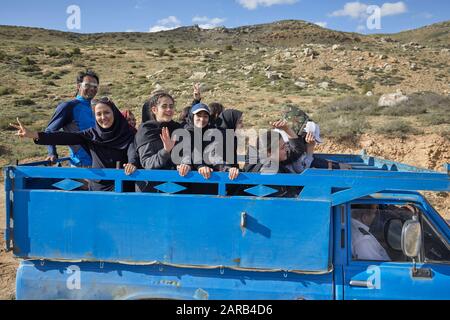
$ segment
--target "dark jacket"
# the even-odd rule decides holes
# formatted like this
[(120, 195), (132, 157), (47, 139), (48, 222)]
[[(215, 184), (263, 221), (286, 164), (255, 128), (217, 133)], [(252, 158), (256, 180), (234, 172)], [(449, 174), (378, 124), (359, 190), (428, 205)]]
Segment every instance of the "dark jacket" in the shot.
[[(162, 132), (162, 128), (167, 127), (171, 136), (176, 129), (181, 129), (181, 125), (174, 121), (163, 123), (155, 121), (149, 121), (142, 124), (139, 128), (134, 141), (132, 148), (134, 147), (139, 157), (139, 161), (143, 169), (154, 170), (175, 170), (176, 166), (172, 161), (170, 152), (168, 152), (164, 149), (164, 145), (160, 137)], [(139, 182), (137, 185), (137, 191), (146, 192), (154, 191), (152, 187), (156, 184), (145, 182)], [(135, 151), (131, 151), (132, 154)]]
[[(118, 109), (112, 106), (115, 121), (112, 127), (106, 130), (102, 129), (98, 124), (93, 128), (78, 133), (60, 132), (48, 133), (42, 132), (38, 133), (39, 138), (34, 143), (41, 145), (80, 145), (89, 153), (92, 158), (92, 168), (106, 168), (115, 169), (118, 161), (121, 166), (128, 162), (127, 152), (130, 144), (132, 143), (134, 135), (130, 129), (127, 122)], [(115, 183), (107, 181), (90, 181), (89, 186), (91, 191), (113, 191)]]

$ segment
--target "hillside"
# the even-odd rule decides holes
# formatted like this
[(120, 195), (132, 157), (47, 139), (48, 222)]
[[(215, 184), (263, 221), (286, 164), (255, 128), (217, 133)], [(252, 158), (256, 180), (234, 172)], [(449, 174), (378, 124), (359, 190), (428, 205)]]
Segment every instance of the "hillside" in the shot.
[[(59, 102), (73, 98), (76, 73), (87, 68), (93, 69), (102, 77), (98, 96), (110, 96), (120, 108), (130, 108), (140, 120), (141, 106), (154, 89), (165, 88), (176, 97), (178, 111), (191, 102), (192, 85), (200, 81), (205, 103), (217, 101), (245, 112), (245, 127), (267, 127), (268, 123), (281, 117), (280, 106), (286, 103), (297, 103), (320, 124), (325, 143), (319, 148), (319, 152), (334, 153), (359, 153), (363, 148), (371, 155), (441, 171), (443, 163), (450, 163), (450, 21), (396, 34), (367, 36), (330, 30), (302, 21), (280, 21), (275, 23), (227, 29), (203, 30), (195, 26), (157, 33), (121, 33), (79, 34), (33, 28), (0, 26), (0, 166), (22, 161), (41, 159), (46, 155), (46, 149), (31, 142), (19, 140), (9, 126), (18, 116), (27, 127), (43, 130)], [(14, 297), (14, 274), (17, 264), (11, 254), (7, 255), (0, 248), (0, 299)], [(450, 197), (447, 193), (426, 196), (445, 218), (450, 219)], [(378, 102), (381, 95), (398, 91), (408, 96), (408, 100), (394, 107), (379, 107)], [(0, 200), (0, 222), (4, 211), (4, 196)], [(66, 148), (60, 147), (60, 155), (64, 155)], [(0, 230), (0, 246), (4, 239)]]

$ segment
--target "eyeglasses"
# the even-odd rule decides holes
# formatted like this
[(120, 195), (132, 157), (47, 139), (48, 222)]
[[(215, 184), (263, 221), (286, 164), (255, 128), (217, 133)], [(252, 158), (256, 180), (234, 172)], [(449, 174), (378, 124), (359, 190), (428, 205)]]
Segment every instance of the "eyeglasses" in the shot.
[(89, 89), (91, 88), (95, 89), (98, 89), (99, 85), (96, 83), (91, 83), (83, 82), (82, 84), (81, 82), (81, 86), (85, 89)]
[(105, 96), (103, 97), (102, 97), (96, 102), (103, 103), (111, 103), (112, 101), (109, 97)]
[(170, 109), (171, 110), (175, 109), (175, 105), (173, 104), (165, 104), (158, 106), (164, 110)]

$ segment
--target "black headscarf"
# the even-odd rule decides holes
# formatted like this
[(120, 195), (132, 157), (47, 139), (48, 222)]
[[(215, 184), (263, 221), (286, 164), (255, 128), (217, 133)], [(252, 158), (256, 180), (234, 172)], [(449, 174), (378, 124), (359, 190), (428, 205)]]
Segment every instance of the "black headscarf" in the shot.
[(103, 145), (113, 149), (122, 150), (127, 149), (130, 143), (134, 139), (134, 134), (131, 129), (127, 121), (119, 110), (112, 101), (105, 102), (99, 102), (109, 106), (113, 112), (114, 120), (113, 124), (110, 128), (106, 129), (102, 128), (97, 122), (94, 128), (89, 129), (90, 133), (92, 136), (91, 141), (96, 144)]
[(156, 142), (160, 142), (161, 140), (160, 136), (162, 132), (162, 128), (167, 127), (171, 136), (176, 129), (181, 129), (181, 125), (173, 120), (169, 122), (160, 122), (153, 120), (144, 123), (140, 126), (136, 135), (136, 148), (139, 148), (144, 145), (150, 143), (152, 144)]
[(142, 109), (142, 123), (148, 122), (148, 121), (152, 120), (150, 114), (150, 106), (149, 101), (146, 101), (143, 106)]
[(236, 130), (236, 127), (239, 120), (242, 116), (243, 112), (233, 109), (225, 109), (221, 114), (218, 119), (218, 126), (223, 129), (229, 129)]

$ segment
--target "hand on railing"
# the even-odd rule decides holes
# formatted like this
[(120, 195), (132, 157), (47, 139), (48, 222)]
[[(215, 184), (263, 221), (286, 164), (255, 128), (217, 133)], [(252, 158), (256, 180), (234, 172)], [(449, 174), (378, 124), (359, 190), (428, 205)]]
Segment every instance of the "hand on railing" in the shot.
[(240, 172), (239, 168), (230, 168), (229, 173), (229, 178), (230, 180), (234, 180), (238, 177)]
[(211, 176), (212, 171), (213, 173), (213, 169), (209, 167), (205, 166), (204, 166), (200, 168), (199, 167), (198, 173), (199, 171), (199, 174), (203, 176), (203, 179), (204, 177), (207, 181)]
[(181, 164), (177, 166), (177, 170), (179, 174), (181, 177), (185, 177), (191, 170), (191, 166), (190, 166), (186, 164)]
[(46, 157), (44, 161), (47, 161), (51, 163), (52, 164), (56, 164), (56, 163), (58, 159), (59, 158), (55, 155), (50, 155)]
[(124, 164), (123, 166), (125, 170), (125, 174), (128, 176), (133, 174), (137, 169), (138, 168), (134, 165), (130, 163), (126, 163), (128, 164)]

